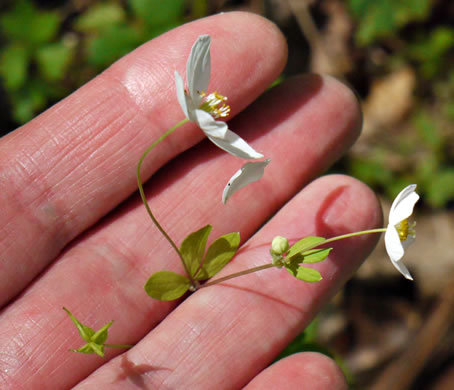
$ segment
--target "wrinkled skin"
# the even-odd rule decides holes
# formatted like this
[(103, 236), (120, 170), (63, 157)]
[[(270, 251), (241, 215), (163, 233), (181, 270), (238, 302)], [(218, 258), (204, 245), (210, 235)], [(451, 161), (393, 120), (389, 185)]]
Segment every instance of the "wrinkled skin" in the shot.
[[(243, 389), (347, 389), (342, 373), (329, 358), (313, 353), (300, 353), (269, 366), (275, 357), (305, 326), (360, 265), (375, 244), (376, 236), (359, 237), (335, 243), (331, 257), (316, 266), (325, 278), (319, 283), (307, 284), (294, 279), (284, 270), (273, 269), (255, 273), (201, 290), (179, 302), (159, 302), (148, 297), (142, 288), (150, 274), (164, 269), (182, 272), (178, 258), (151, 222), (137, 194), (135, 167), (143, 151), (165, 131), (183, 118), (174, 90), (174, 70), (184, 73), (187, 56), (196, 37), (207, 32), (212, 36), (212, 88), (229, 97), (232, 113), (229, 127), (272, 160), (262, 179), (236, 193), (225, 207), (220, 201), (221, 191), (233, 172), (244, 163), (203, 140), (203, 133), (193, 124), (186, 124), (157, 147), (144, 163), (142, 176), (149, 180), (145, 189), (155, 215), (178, 244), (186, 235), (210, 222), (214, 227), (211, 238), (233, 231), (241, 232), (242, 248), (222, 274), (235, 272), (271, 261), (268, 251), (274, 235), (286, 236), (291, 243), (307, 235), (331, 236), (381, 226), (381, 214), (374, 194), (357, 180), (337, 174), (313, 180), (348, 149), (359, 134), (361, 123), (359, 107), (353, 93), (343, 84), (329, 77), (303, 76), (288, 80), (250, 105), (282, 71), (288, 53), (281, 33), (269, 22), (254, 14), (228, 13), (199, 20), (169, 32), (135, 50), (85, 86), (26, 125), (0, 140), (0, 227), (0, 297), (3, 309), (0, 315), (0, 389), (12, 389)], [(113, 319), (108, 342), (136, 344), (130, 351), (107, 350), (106, 358), (67, 352), (84, 344), (62, 306), (68, 307), (83, 324), (98, 329)]]

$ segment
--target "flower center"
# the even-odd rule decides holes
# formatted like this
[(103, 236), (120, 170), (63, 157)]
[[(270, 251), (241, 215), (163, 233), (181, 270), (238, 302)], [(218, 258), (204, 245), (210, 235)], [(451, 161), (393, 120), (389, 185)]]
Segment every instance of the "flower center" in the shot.
[(208, 95), (203, 91), (199, 94), (203, 99), (200, 109), (205, 111), (212, 115), (215, 119), (221, 117), (227, 117), (230, 112), (230, 106), (224, 103), (228, 98), (217, 93), (216, 91)]
[(405, 241), (407, 240), (409, 236), (413, 238), (415, 238), (416, 234), (416, 230), (414, 229), (416, 225), (416, 222), (409, 223), (407, 218), (396, 225), (396, 229), (399, 235), (399, 237), (401, 241)]

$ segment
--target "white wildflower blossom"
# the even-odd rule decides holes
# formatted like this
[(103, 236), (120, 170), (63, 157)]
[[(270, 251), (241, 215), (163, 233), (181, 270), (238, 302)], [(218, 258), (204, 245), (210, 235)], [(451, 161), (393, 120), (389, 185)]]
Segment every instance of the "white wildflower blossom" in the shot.
[(413, 242), (416, 236), (415, 228), (415, 223), (409, 223), (408, 219), (412, 214), (414, 206), (420, 197), (415, 191), (417, 186), (413, 183), (402, 190), (395, 199), (391, 207), (388, 224), (385, 235), (385, 242), (386, 250), (390, 258), (393, 265), (409, 280), (413, 280), (411, 274), (401, 260), (407, 247)]

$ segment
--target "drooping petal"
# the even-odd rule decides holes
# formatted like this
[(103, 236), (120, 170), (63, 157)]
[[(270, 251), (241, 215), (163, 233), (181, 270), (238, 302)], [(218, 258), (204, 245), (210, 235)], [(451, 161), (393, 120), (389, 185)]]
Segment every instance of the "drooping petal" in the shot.
[(412, 184), (403, 189), (398, 195), (393, 202), (390, 212), (389, 217), (389, 224), (395, 225), (400, 222), (408, 218), (412, 214), (414, 206), (419, 199), (419, 195), (415, 192), (416, 186), (415, 184)]
[(203, 110), (197, 109), (195, 111), (196, 123), (208, 137), (209, 134), (212, 137), (222, 139), (226, 136), (226, 134), (228, 127), (226, 123), (221, 121), (216, 121), (212, 115), (207, 112)]
[(228, 129), (227, 124), (221, 121), (217, 121), (208, 113), (202, 110), (196, 110), (195, 114), (197, 118), (197, 122), (199, 126), (205, 134), (216, 146), (233, 155), (245, 159), (257, 159), (265, 157), (253, 149), (249, 144), (236, 134)]
[(194, 44), (187, 62), (187, 71), (186, 75), (187, 79), (189, 94), (195, 106), (199, 108), (201, 100), (200, 93), (203, 91), (207, 91), (209, 83), (211, 70), (210, 47), (211, 39), (209, 35), (200, 35)]
[(409, 280), (413, 280), (413, 278), (410, 273), (409, 271), (402, 261), (392, 261), (392, 263), (397, 270), (407, 279)]
[(249, 184), (258, 180), (263, 176), (265, 168), (271, 160), (267, 158), (267, 160), (260, 162), (249, 162), (245, 164), (242, 168), (235, 173), (229, 181), (225, 188), (223, 192), (222, 199), (224, 205), (227, 201), (235, 192)]
[(404, 253), (404, 249), (401, 242), (398, 232), (394, 226), (394, 225), (389, 224), (386, 230), (384, 239), (385, 243), (386, 250), (392, 262), (398, 261), (403, 257)]

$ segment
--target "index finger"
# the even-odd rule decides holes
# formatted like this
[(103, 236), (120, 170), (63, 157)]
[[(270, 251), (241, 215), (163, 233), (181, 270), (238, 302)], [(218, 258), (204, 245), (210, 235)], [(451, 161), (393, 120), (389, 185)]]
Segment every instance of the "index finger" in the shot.
[[(0, 140), (0, 201), (3, 206), (0, 216), (1, 233), (0, 238), (0, 305), (5, 303), (21, 290), (48, 264), (54, 259), (66, 244), (98, 220), (136, 190), (135, 167), (140, 156), (146, 148), (167, 129), (183, 118), (183, 113), (177, 103), (173, 75), (174, 70), (183, 71), (192, 44), (200, 33), (209, 33), (213, 38), (212, 48), (214, 73), (210, 84), (233, 101), (232, 115), (240, 111), (257, 97), (280, 74), (286, 59), (286, 46), (282, 35), (271, 23), (258, 16), (242, 13), (231, 13), (214, 16), (180, 27), (140, 47), (73, 94), (23, 127)], [(191, 124), (187, 128), (163, 143), (144, 164), (142, 176), (146, 178), (168, 161), (203, 138), (203, 134)]]

